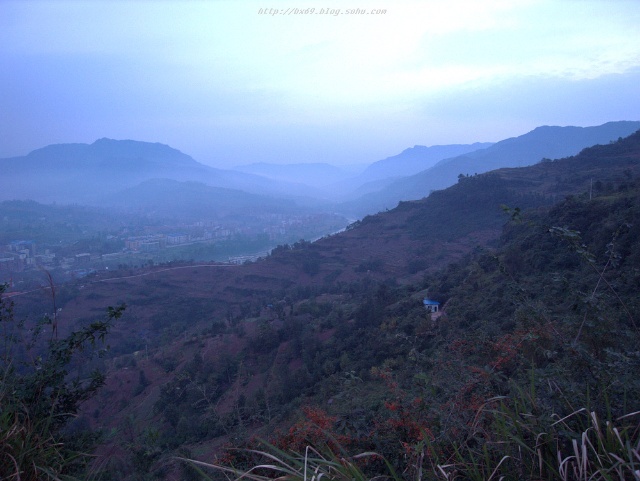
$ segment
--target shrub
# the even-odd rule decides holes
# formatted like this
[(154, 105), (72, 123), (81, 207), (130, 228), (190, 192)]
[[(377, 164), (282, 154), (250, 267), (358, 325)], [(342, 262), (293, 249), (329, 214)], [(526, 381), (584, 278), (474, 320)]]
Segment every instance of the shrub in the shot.
[[(2, 296), (7, 287), (0, 288), (0, 322), (2, 329), (0, 358), (0, 479), (15, 480), (32, 480), (55, 479), (74, 472), (81, 468), (88, 457), (77, 450), (89, 448), (83, 441), (90, 441), (77, 434), (73, 436), (76, 446), (66, 431), (69, 422), (77, 412), (81, 403), (91, 397), (104, 382), (104, 375), (96, 370), (86, 380), (71, 374), (72, 366), (81, 353), (99, 354), (98, 346), (102, 345), (114, 321), (122, 316), (125, 306), (109, 308), (105, 320), (95, 321), (61, 339), (57, 337), (56, 321), (46, 317), (29, 329), (21, 322), (15, 321), (12, 301)], [(51, 334), (48, 340), (42, 338), (47, 326), (51, 327)]]

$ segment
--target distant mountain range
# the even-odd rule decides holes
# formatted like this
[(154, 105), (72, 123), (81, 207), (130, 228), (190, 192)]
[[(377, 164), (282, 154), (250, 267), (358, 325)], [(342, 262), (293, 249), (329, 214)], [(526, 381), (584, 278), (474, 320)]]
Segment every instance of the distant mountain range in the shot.
[(260, 176), (219, 169), (201, 164), (189, 156), (166, 145), (128, 140), (101, 139), (91, 144), (67, 144), (53, 145), (36, 150), (25, 156), (0, 160), (0, 164), (3, 174), (0, 180), (0, 200), (31, 199), (43, 202), (82, 203), (93, 204), (107, 196), (149, 180), (162, 178), (178, 181), (192, 181), (204, 183), (210, 186), (241, 190), (256, 193), (291, 197), (309, 195), (309, 187), (271, 180)]
[(241, 172), (263, 176), (270, 179), (287, 182), (298, 183), (320, 188), (346, 179), (352, 176), (351, 171), (326, 163), (308, 163), (286, 164), (256, 163), (234, 167), (234, 170)]
[(399, 201), (419, 199), (428, 196), (431, 191), (445, 188), (456, 183), (459, 175), (473, 175), (504, 167), (521, 167), (535, 164), (544, 158), (553, 159), (561, 158), (577, 154), (583, 149), (598, 144), (605, 144), (627, 136), (640, 129), (640, 121), (617, 121), (593, 127), (569, 127), (543, 126), (523, 135), (498, 142), (489, 147), (452, 158), (442, 160), (432, 167), (414, 175), (393, 181), (375, 192), (364, 195), (357, 199), (342, 205), (342, 209), (359, 216), (395, 207)]
[(471, 175), (503, 167), (516, 167), (534, 164), (545, 158), (555, 159), (576, 154), (585, 148), (597, 144), (605, 144), (629, 135), (640, 128), (640, 122), (620, 121), (593, 127), (539, 127), (528, 133), (492, 144), (487, 143), (423, 146), (417, 145), (398, 154), (373, 163), (356, 176), (352, 170), (322, 163), (285, 165), (267, 164), (250, 164), (227, 170), (210, 167), (167, 145), (129, 140), (100, 139), (92, 144), (66, 144), (52, 145), (36, 150), (25, 156), (0, 160), (0, 200), (29, 199), (47, 203), (51, 202), (96, 205), (135, 205), (157, 211), (175, 212), (181, 208), (202, 211), (197, 205), (209, 206), (207, 211), (235, 212), (248, 210), (281, 212), (297, 206), (341, 213), (353, 217), (359, 217), (393, 207), (400, 201), (419, 199), (433, 191), (455, 184), (460, 174)]
[(388, 183), (398, 178), (412, 175), (430, 168), (438, 162), (443, 160), (488, 148), (494, 144), (478, 142), (471, 144), (435, 145), (430, 147), (419, 145), (409, 148), (398, 154), (373, 163), (359, 175), (348, 180), (351, 186), (358, 186), (357, 192), (379, 190), (380, 186)]
[(376, 185), (381, 181), (388, 182), (392, 179), (415, 174), (432, 166), (441, 160), (471, 152), (488, 147), (494, 144), (477, 142), (473, 144), (436, 145), (430, 147), (419, 145), (407, 149), (399, 154), (374, 162), (365, 168), (361, 173), (354, 175), (352, 169), (339, 167), (326, 163), (292, 164), (280, 164), (258, 163), (235, 167), (234, 170), (263, 176), (277, 180), (305, 184), (316, 187), (326, 187), (335, 195), (336, 191), (341, 192), (352, 192), (365, 185)]

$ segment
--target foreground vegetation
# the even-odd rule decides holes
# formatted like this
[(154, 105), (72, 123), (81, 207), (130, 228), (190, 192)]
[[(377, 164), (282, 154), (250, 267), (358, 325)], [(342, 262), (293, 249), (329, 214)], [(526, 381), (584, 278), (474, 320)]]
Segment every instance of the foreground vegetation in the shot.
[[(45, 316), (37, 325), (27, 326), (14, 318), (12, 301), (1, 297), (6, 287), (0, 285), (0, 333), (0, 479), (18, 481), (72, 479), (72, 475), (85, 472), (96, 440), (95, 434), (71, 424), (81, 403), (91, 397), (104, 383), (104, 374), (96, 370), (84, 378), (79, 377), (78, 364), (101, 354), (104, 341), (114, 321), (122, 315), (125, 306), (108, 309), (106, 319), (95, 321), (65, 336), (58, 336), (58, 325), (55, 310), (52, 317)], [(72, 368), (76, 375), (69, 375)]]

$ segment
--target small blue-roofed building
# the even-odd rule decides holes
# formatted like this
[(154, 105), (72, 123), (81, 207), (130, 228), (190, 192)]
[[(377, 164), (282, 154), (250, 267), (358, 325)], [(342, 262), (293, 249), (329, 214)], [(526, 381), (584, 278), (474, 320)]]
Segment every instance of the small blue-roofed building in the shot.
[(424, 300), (423, 298), (423, 304), (425, 308), (428, 312), (435, 313), (439, 311), (439, 307), (440, 303), (437, 301), (425, 298)]

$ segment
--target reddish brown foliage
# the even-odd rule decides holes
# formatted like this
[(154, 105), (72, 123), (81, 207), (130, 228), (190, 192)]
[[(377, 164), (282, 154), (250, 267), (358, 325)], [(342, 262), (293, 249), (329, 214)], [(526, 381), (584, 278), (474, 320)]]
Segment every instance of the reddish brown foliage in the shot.
[(276, 434), (276, 438), (270, 441), (274, 446), (282, 450), (297, 452), (304, 452), (305, 448), (310, 445), (318, 447), (326, 445), (333, 450), (340, 449), (341, 446), (346, 446), (353, 440), (349, 436), (339, 435), (334, 432), (334, 427), (338, 417), (328, 415), (324, 410), (316, 407), (304, 407), (302, 410), (303, 418), (297, 422), (285, 433)]

